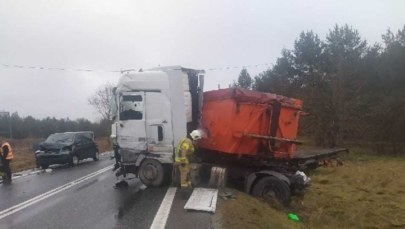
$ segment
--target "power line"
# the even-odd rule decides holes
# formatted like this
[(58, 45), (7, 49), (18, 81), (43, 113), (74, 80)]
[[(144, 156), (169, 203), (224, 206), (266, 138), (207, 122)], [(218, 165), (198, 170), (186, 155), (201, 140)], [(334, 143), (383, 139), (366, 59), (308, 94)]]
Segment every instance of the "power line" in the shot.
[[(48, 70), (53, 71), (51, 70), (62, 71), (67, 71), (88, 72), (104, 72), (117, 73), (121, 73), (133, 71), (138, 71), (134, 68), (123, 70), (110, 70), (112, 71), (106, 70), (85, 69), (77, 68), (64, 68), (54, 67), (32, 66), (20, 65), (4, 64), (0, 64), (0, 66), (9, 68), (26, 69), (44, 70)], [(263, 63), (265, 64), (251, 64), (249, 65), (231, 66), (215, 67), (203, 68), (207, 71), (223, 71), (237, 69), (243, 69), (261, 67), (269, 67), (273, 64), (267, 63)]]
[(27, 69), (44, 70), (50, 70), (65, 71), (69, 71), (88, 72), (111, 72), (115, 73), (120, 72), (122, 71), (116, 71), (100, 70), (88, 69), (74, 68), (76, 69), (70, 68), (66, 68), (52, 67), (34, 66), (17, 65), (5, 64), (1, 64), (1, 66), (11, 68)]
[(206, 68), (206, 71), (221, 71), (225, 70), (238, 69), (242, 68), (242, 69), (246, 68), (245, 69), (249, 68), (258, 67), (270, 66), (273, 65), (269, 63), (266, 63), (262, 64), (253, 64), (249, 65), (233, 66), (222, 67), (210, 68)]

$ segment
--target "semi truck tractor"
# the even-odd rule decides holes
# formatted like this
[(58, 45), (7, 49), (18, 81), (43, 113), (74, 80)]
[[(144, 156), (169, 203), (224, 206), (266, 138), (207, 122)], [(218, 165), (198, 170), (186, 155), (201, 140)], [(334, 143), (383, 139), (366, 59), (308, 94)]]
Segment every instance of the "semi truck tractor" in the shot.
[(297, 153), (296, 146), (301, 143), (297, 138), (298, 125), (300, 116), (303, 112), (301, 100), (268, 93), (258, 92), (240, 88), (229, 88), (203, 92), (204, 71), (174, 66), (156, 68), (144, 71), (124, 74), (114, 90), (113, 108), (114, 120), (112, 127), (112, 136), (115, 148), (121, 156), (121, 160), (117, 175), (125, 177), (128, 173), (135, 174), (146, 186), (159, 186), (172, 179), (174, 153), (179, 140), (195, 129), (200, 129), (204, 134), (197, 147), (196, 153), (199, 159), (197, 169), (194, 173), (209, 181), (210, 185), (219, 186), (225, 183), (238, 187), (255, 196), (275, 198), (287, 205), (294, 190), (302, 190), (310, 179), (301, 170), (316, 167), (319, 161), (326, 157), (334, 156), (345, 149), (334, 149), (315, 152)]
[(170, 179), (173, 161), (173, 153), (178, 142), (194, 129), (198, 127), (200, 118), (204, 71), (189, 69), (177, 66), (161, 67), (138, 72), (124, 74), (119, 81), (117, 86), (113, 91), (112, 109), (113, 117), (112, 131), (113, 147), (119, 153), (121, 160), (117, 175), (136, 174), (145, 185), (152, 186), (159, 186)]

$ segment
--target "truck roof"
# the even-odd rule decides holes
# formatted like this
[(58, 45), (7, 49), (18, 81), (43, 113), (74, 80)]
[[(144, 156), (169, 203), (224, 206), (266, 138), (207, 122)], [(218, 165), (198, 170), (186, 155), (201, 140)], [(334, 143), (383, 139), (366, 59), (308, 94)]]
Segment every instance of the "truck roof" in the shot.
[(193, 69), (189, 68), (185, 68), (181, 66), (177, 65), (172, 65), (174, 66), (169, 66), (157, 67), (146, 70), (149, 71), (156, 71), (161, 70), (159, 71), (172, 70), (181, 70), (186, 72), (193, 71), (191, 72), (201, 73), (205, 73), (205, 70)]

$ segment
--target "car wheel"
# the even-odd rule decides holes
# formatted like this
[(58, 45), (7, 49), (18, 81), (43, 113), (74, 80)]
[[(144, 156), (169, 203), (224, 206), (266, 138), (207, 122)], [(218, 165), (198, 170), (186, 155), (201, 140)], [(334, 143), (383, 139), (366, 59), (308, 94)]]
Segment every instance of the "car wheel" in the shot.
[(93, 157), (94, 162), (95, 161), (98, 161), (99, 159), (99, 153), (100, 152), (96, 151)]
[(290, 189), (287, 183), (275, 177), (271, 176), (267, 176), (262, 178), (254, 185), (252, 192), (252, 195), (255, 196), (260, 197), (271, 203), (275, 201), (280, 203), (285, 206), (289, 205), (291, 193)]
[(164, 169), (161, 163), (156, 160), (152, 159), (145, 159), (142, 163), (141, 165), (138, 173), (139, 177), (143, 184), (147, 186), (154, 186), (156, 187), (162, 185), (162, 184), (164, 180)]
[(79, 159), (77, 155), (73, 155), (71, 158), (71, 160), (69, 164), (72, 166), (77, 166), (79, 163)]

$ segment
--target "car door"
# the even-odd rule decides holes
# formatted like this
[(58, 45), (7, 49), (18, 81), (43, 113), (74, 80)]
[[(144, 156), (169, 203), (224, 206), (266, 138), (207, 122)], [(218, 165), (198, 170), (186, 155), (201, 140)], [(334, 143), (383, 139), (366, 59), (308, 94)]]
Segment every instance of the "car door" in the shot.
[(80, 136), (81, 135), (75, 135), (74, 138), (74, 146), (73, 150), (74, 149), (72, 153), (73, 155), (77, 155), (79, 159), (83, 159), (81, 158), (82, 154), (83, 148), (82, 140)]
[(83, 149), (82, 153), (83, 158), (88, 158), (93, 157), (94, 151), (93, 145), (92, 142), (93, 142), (91, 138), (86, 134), (84, 134), (82, 135)]
[(88, 145), (84, 136), (80, 134), (77, 134), (75, 140), (75, 142), (76, 150), (75, 150), (77, 155), (80, 160), (87, 158), (87, 151)]

